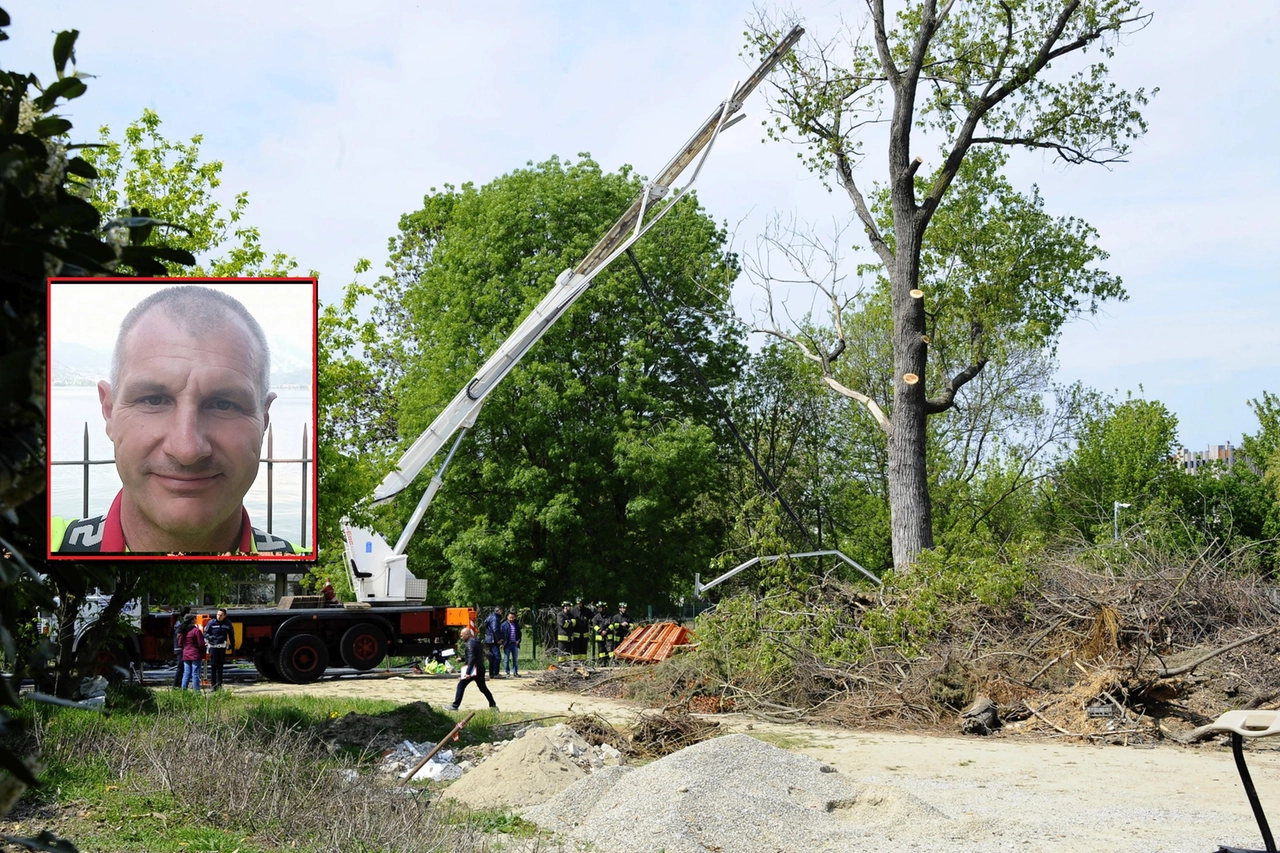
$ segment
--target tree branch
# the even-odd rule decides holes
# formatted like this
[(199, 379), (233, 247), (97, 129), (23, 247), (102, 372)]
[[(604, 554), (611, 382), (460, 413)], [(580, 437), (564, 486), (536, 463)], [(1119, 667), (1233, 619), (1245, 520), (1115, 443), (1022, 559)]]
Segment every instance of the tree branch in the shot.
[(853, 399), (863, 404), (870, 412), (887, 436), (891, 433), (891, 424), (889, 419), (878, 404), (868, 396), (845, 386), (826, 373), (822, 378), (825, 383), (834, 390), (842, 395)]
[(1190, 672), (1214, 657), (1241, 646), (1274, 634), (1279, 628), (1273, 627), (1221, 647), (1210, 652), (1185, 665), (1171, 669), (1167, 668), (1156, 674), (1161, 678), (1167, 678), (1172, 677)]
[(1078, 165), (1084, 163), (1106, 164), (1120, 162), (1128, 162), (1121, 157), (1098, 158), (1065, 143), (1037, 140), (1027, 137), (974, 137), (971, 141), (971, 145), (985, 144), (1018, 145), (1030, 148), (1037, 148), (1053, 150), (1064, 160), (1069, 163)]
[(927, 415), (937, 414), (945, 411), (954, 406), (956, 392), (981, 372), (988, 360), (984, 358), (966, 368), (949, 380), (941, 395), (935, 398), (926, 400), (925, 406)]
[(896, 90), (901, 80), (901, 74), (894, 63), (885, 25), (885, 10), (883, 0), (867, 0), (872, 19), (876, 49), (890, 83)]
[(855, 209), (864, 227), (872, 247), (886, 267), (892, 268), (895, 261), (894, 253), (883, 238), (864, 197), (857, 186), (848, 160), (842, 148), (836, 155), (837, 178), (841, 185), (854, 203)]
[(1104, 27), (1097, 27), (1081, 34), (1074, 40), (1055, 48), (1080, 5), (1080, 0), (1070, 0), (1062, 9), (1049, 33), (1044, 38), (1034, 58), (1024, 67), (1015, 69), (1011, 76), (996, 88), (999, 76), (992, 79), (977, 102), (971, 108), (933, 185), (919, 208), (918, 216), (926, 223), (954, 178), (966, 153), (973, 143), (976, 130), (983, 117), (997, 104), (1024, 86), (1055, 58), (1082, 48), (1099, 38), (1106, 32), (1142, 18), (1138, 17), (1124, 19)]

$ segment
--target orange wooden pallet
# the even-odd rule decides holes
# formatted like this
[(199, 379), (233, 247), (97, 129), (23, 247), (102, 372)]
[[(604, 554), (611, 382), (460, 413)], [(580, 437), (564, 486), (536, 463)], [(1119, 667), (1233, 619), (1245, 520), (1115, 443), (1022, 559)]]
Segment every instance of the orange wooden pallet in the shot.
[(652, 663), (665, 660), (671, 656), (675, 648), (689, 642), (689, 631), (676, 623), (664, 622), (645, 625), (637, 628), (625, 638), (615, 650), (615, 656), (628, 661)]

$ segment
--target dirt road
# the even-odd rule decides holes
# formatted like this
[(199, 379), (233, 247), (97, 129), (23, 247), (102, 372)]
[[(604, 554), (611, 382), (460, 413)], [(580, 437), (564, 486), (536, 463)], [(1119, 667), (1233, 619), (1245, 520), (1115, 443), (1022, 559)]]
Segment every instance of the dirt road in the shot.
[[(899, 786), (953, 818), (974, 817), (989, 825), (995, 850), (1044, 851), (1085, 850), (1211, 853), (1220, 843), (1261, 849), (1261, 838), (1226, 746), (1141, 748), (1064, 743), (1061, 738), (943, 737), (771, 725), (738, 714), (715, 717), (729, 730), (749, 733), (831, 764), (853, 780)], [(445, 675), (345, 679), (304, 686), (264, 684), (232, 688), (237, 695), (306, 693), (449, 704), (457, 680)], [(615, 722), (627, 722), (639, 708), (626, 702), (535, 689), (532, 678), (504, 679), (489, 682), (501, 709), (533, 717), (564, 713), (598, 713)], [(1280, 816), (1280, 737), (1251, 746), (1248, 763), (1263, 803)], [(484, 708), (484, 699), (472, 687), (463, 701), (464, 710)]]

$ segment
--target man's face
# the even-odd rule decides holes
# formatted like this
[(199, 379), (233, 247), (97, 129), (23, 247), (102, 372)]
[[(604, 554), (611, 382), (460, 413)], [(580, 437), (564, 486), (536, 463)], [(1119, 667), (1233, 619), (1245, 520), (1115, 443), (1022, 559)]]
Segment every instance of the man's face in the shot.
[(114, 444), (116, 463), (123, 484), (122, 523), (131, 550), (225, 551), (234, 546), (240, 527), (242, 500), (257, 475), (263, 435), (268, 422), (267, 410), (275, 394), (262, 403), (250, 354), (255, 350), (249, 333), (230, 321), (205, 334), (194, 335), (159, 308), (145, 314), (128, 334), (121, 355), (117, 388), (103, 381), (98, 386), (107, 434)]

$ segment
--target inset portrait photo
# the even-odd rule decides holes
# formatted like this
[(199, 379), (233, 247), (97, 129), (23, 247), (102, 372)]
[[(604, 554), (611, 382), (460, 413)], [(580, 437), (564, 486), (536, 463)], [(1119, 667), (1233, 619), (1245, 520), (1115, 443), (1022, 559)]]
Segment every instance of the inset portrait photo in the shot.
[(48, 431), (49, 558), (77, 559), (314, 560), (316, 528), (316, 280), (309, 279), (95, 279), (49, 280)]

